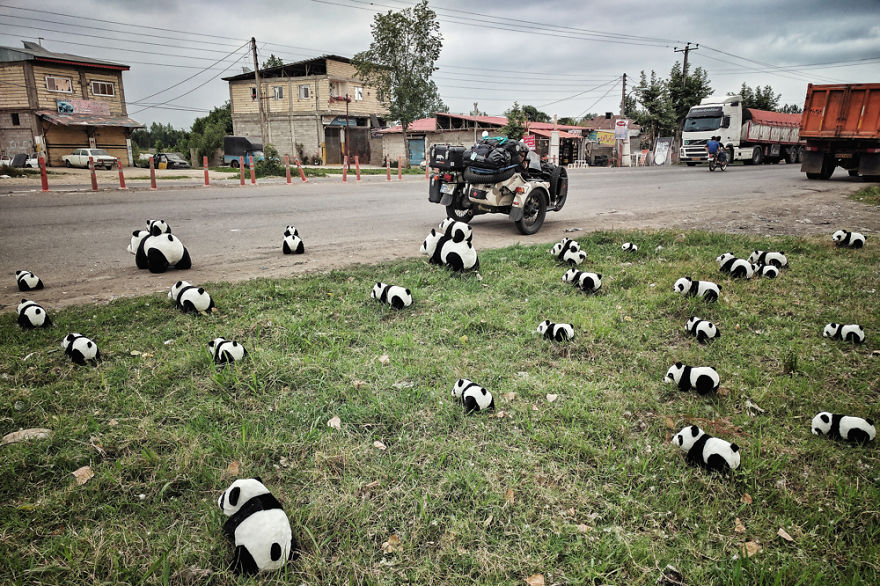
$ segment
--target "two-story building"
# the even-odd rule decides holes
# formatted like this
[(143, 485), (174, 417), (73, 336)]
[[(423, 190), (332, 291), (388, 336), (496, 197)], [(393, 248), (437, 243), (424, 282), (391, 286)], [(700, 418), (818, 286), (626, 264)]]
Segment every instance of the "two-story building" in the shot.
[(376, 148), (371, 144), (381, 145), (381, 139), (371, 139), (370, 130), (383, 127), (389, 111), (377, 98), (375, 89), (361, 82), (348, 58), (331, 55), (259, 70), (260, 87), (258, 92), (254, 71), (223, 78), (229, 85), (234, 135), (248, 137), (254, 142), (262, 142), (259, 108), (261, 100), (266, 118), (266, 143), (273, 145), (283, 155), (297, 156), (307, 162), (321, 161), (325, 164), (340, 164), (346, 152), (351, 157), (358, 155), (363, 163), (370, 161), (371, 153), (381, 161), (381, 147)]
[(131, 69), (127, 65), (68, 54), (52, 52), (35, 43), (25, 41), (23, 48), (0, 47), (0, 152), (10, 155), (41, 152), (49, 165), (63, 165), (62, 157), (77, 148), (103, 148), (125, 165), (131, 165), (130, 134), (143, 125), (127, 117), (122, 72)]

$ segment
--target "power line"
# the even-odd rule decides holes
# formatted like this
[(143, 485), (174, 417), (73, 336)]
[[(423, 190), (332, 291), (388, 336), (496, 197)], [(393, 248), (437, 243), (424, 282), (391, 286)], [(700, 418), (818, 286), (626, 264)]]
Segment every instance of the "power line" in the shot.
[(576, 118), (582, 118), (603, 99), (613, 90), (616, 88), (616, 85), (611, 85), (604, 95), (598, 99)]
[[(621, 79), (620, 77), (613, 79), (609, 82), (604, 83), (579, 93), (563, 98), (554, 101), (543, 105), (539, 106), (539, 108), (544, 108), (548, 106), (553, 105), (560, 102), (569, 100), (582, 95), (588, 92), (596, 90), (606, 85), (613, 84), (617, 81)], [(601, 97), (605, 97), (608, 92), (607, 92)], [(610, 86), (613, 88), (614, 86)]]

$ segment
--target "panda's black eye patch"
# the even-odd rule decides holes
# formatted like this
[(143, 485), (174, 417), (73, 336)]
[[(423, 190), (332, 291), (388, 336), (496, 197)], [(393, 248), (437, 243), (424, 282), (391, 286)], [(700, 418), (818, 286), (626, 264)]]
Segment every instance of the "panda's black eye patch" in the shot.
[(823, 422), (828, 423), (829, 421), (829, 419), (827, 415), (823, 414), (820, 418)]
[(230, 491), (229, 504), (232, 506), (236, 506), (240, 495), (240, 487), (235, 487)]

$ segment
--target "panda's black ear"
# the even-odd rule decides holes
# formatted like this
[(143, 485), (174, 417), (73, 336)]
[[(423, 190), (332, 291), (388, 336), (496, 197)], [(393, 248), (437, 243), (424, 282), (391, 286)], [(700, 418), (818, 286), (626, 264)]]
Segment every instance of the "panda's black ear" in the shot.
[(198, 290), (197, 290), (200, 295), (205, 293), (205, 289), (200, 287)]
[(229, 493), (229, 498), (228, 503), (229, 501), (230, 506), (236, 506), (241, 492), (239, 487), (234, 487)]
[(825, 423), (829, 423), (829, 419), (827, 415), (823, 413), (824, 414), (820, 415), (820, 419)]
[(602, 274), (598, 274), (597, 272), (597, 276), (600, 280), (602, 278)]
[(260, 476), (254, 476), (253, 478), (262, 484), (264, 484)]
[(682, 363), (680, 362), (676, 362), (675, 364), (676, 368), (680, 368), (682, 367)]
[(699, 433), (699, 429), (698, 426), (694, 425), (693, 424), (690, 428), (692, 434), (695, 438)]
[(405, 288), (405, 291), (407, 295), (411, 295), (411, 291), (407, 288), (406, 290)]

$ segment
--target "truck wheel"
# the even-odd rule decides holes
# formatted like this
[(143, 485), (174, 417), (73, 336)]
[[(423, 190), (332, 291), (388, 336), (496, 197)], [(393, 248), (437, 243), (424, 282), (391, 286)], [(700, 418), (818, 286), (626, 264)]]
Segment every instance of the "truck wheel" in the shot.
[(756, 165), (761, 165), (764, 161), (764, 156), (763, 151), (761, 147), (754, 147), (752, 155), (752, 163)]
[(524, 235), (531, 235), (536, 233), (542, 227), (546, 214), (546, 201), (540, 190), (533, 190), (528, 196), (523, 206), (523, 217), (515, 223), (519, 232)]
[(832, 175), (836, 166), (831, 158), (827, 156), (824, 156), (821, 168), (818, 173), (806, 173), (808, 179), (815, 180), (815, 179), (828, 180)]
[(233, 168), (237, 168), (239, 167), (239, 163), (238, 160), (234, 159), (230, 162), (230, 166)]
[(446, 210), (447, 216), (461, 222), (468, 223), (472, 220), (475, 214), (474, 213), (473, 208), (464, 208), (458, 207), (453, 204), (446, 206)]

